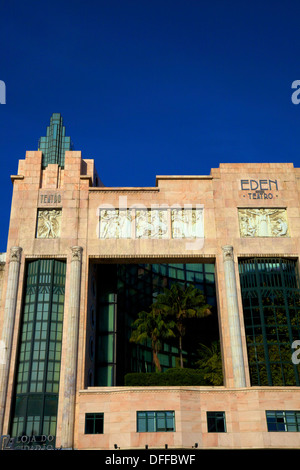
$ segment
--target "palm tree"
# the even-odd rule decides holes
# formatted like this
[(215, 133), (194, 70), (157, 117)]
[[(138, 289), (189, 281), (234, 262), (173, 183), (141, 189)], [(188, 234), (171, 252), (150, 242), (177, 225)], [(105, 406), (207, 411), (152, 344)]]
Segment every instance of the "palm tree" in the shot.
[(153, 357), (153, 362), (157, 371), (161, 372), (161, 367), (158, 355), (161, 345), (161, 340), (174, 336), (173, 328), (174, 326), (174, 322), (170, 321), (152, 304), (149, 311), (143, 311), (139, 312), (138, 317), (132, 325), (134, 329), (131, 336), (130, 341), (137, 343), (146, 343), (150, 338)]
[(222, 361), (219, 341), (214, 341), (208, 346), (200, 343), (198, 353), (200, 357), (196, 364), (202, 371), (204, 379), (208, 382), (204, 384), (211, 385), (222, 385), (223, 383)]
[(188, 287), (178, 284), (173, 284), (170, 289), (164, 289), (164, 293), (158, 295), (155, 305), (158, 310), (162, 313), (163, 312), (174, 320), (179, 342), (180, 365), (183, 369), (182, 341), (186, 331), (186, 320), (190, 318), (199, 318), (207, 316), (211, 314), (210, 306), (206, 304), (204, 294), (192, 285), (186, 286)]

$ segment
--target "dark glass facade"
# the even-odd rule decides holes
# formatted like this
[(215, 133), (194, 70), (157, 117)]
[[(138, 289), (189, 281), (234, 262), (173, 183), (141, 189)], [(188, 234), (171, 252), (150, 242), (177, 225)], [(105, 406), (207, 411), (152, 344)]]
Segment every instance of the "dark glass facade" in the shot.
[(300, 385), (299, 379), (300, 371), (299, 365), (293, 363), (292, 358), (293, 351), (292, 342), (300, 338), (300, 294), (297, 262), (293, 259), (279, 258), (251, 258), (239, 261), (239, 267), (245, 327), (251, 381), (251, 385), (266, 385), (289, 386)]
[(15, 380), (15, 393), (11, 421), (11, 436), (18, 437), (22, 435), (31, 436), (55, 436), (60, 373), (65, 290), (66, 262), (50, 259), (44, 259), (28, 262), (27, 269), (26, 285), (24, 294), (22, 322), (19, 342), (17, 374)]
[[(213, 263), (207, 264), (105, 264), (97, 266), (97, 290), (98, 296), (96, 329), (97, 327), (95, 385), (101, 386), (124, 385), (124, 377), (127, 372), (151, 372), (155, 370), (152, 361), (152, 352), (150, 346), (138, 345), (129, 342), (132, 330), (131, 326), (140, 311), (148, 309), (159, 293), (163, 292), (164, 287), (169, 288), (172, 283), (178, 282), (186, 284), (192, 284), (204, 293), (207, 303), (212, 306), (213, 314), (205, 319), (191, 320), (191, 326), (188, 330), (184, 342), (186, 367), (193, 367), (194, 355), (200, 343), (209, 344), (214, 340), (219, 338), (216, 304), (215, 283), (215, 267)], [(177, 366), (178, 358), (177, 341), (171, 340), (164, 343), (159, 354), (162, 370)]]

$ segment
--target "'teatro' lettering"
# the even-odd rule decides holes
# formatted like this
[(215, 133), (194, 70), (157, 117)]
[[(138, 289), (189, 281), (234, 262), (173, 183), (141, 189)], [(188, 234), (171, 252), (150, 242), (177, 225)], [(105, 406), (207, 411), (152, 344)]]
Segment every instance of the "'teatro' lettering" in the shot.
[(241, 190), (250, 191), (248, 190), (254, 191), (259, 190), (257, 191), (274, 190), (272, 189), (278, 190), (278, 187), (277, 180), (265, 180), (267, 179), (262, 180), (244, 179), (246, 180), (241, 180)]
[(40, 202), (43, 203), (60, 203), (61, 201), (61, 195), (59, 194), (41, 194), (40, 198)]

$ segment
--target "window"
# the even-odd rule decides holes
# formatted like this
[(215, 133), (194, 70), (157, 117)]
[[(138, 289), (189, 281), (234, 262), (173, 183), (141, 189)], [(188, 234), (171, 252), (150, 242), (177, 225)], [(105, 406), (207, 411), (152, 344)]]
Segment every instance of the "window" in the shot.
[(87, 413), (85, 416), (85, 434), (103, 434), (104, 422), (104, 413)]
[(219, 412), (207, 412), (207, 420), (208, 432), (226, 432), (225, 412), (217, 411)]
[[(188, 263), (190, 264), (141, 263), (137, 264), (124, 262), (119, 264), (100, 264), (95, 267), (95, 273), (97, 296), (95, 307), (96, 322), (95, 329), (95, 386), (124, 386), (124, 375), (133, 372), (154, 372), (151, 346), (151, 342), (147, 341), (143, 344), (137, 344), (129, 341), (132, 331), (132, 324), (140, 311), (148, 309), (158, 294), (163, 292), (164, 287), (170, 288), (173, 283), (180, 282), (193, 285), (203, 291), (208, 303), (213, 306), (213, 314), (200, 320), (191, 320), (191, 326), (186, 333), (184, 355), (185, 367), (192, 367), (194, 363), (194, 354), (200, 342), (206, 344), (219, 339), (218, 318), (216, 308), (216, 303), (214, 264)], [(177, 344), (167, 338), (163, 343), (159, 354), (162, 370), (176, 367), (178, 352)], [(199, 328), (193, 328), (199, 322), (204, 325), (200, 332)], [(154, 409), (161, 407), (154, 405)]]
[(266, 411), (267, 426), (269, 432), (279, 432), (283, 431), (294, 432), (300, 431), (300, 411)]
[[(100, 297), (100, 308), (97, 319), (97, 325), (96, 362), (96, 384), (102, 386), (111, 386), (115, 385), (116, 365), (116, 325), (117, 303), (117, 297), (114, 293), (106, 292)], [(106, 273), (107, 277), (110, 278), (110, 273)]]
[(18, 361), (15, 386), (15, 394), (12, 404), (12, 417), (10, 433), (14, 437), (25, 435), (56, 435), (56, 427), (61, 360), (65, 290), (66, 262), (52, 259), (40, 259), (33, 261), (29, 261), (26, 267), (26, 283), (22, 313), (21, 332), (18, 347)]
[(243, 306), (243, 310), (251, 381), (251, 385), (266, 386), (300, 386), (300, 366), (292, 362), (291, 346), (295, 338), (300, 338), (300, 285), (296, 260), (284, 258), (250, 258), (239, 261), (239, 267)]
[(175, 431), (175, 411), (138, 411), (137, 414), (137, 432), (170, 432)]

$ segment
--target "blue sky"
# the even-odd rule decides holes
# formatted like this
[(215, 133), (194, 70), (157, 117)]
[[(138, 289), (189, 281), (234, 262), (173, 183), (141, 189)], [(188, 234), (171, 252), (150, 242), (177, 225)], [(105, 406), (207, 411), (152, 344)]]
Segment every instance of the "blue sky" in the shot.
[(300, 79), (300, 2), (276, 0), (206, 0), (56, 0), (32, 1), (3, 0), (0, 4), (0, 79), (6, 83), (6, 105), (0, 105), (0, 177), (2, 220), (0, 236), (0, 252), (6, 249), (12, 186), (9, 175), (17, 173), (18, 160), (24, 158), (26, 150), (37, 150), (39, 136), (44, 136), (53, 111), (62, 114), (67, 133), (72, 139), (75, 149), (82, 151), (83, 157), (94, 158), (99, 175), (106, 186), (155, 186), (155, 175), (172, 174), (209, 174), (211, 168), (227, 162), (291, 162), (300, 167), (300, 106), (292, 103), (292, 82)]

